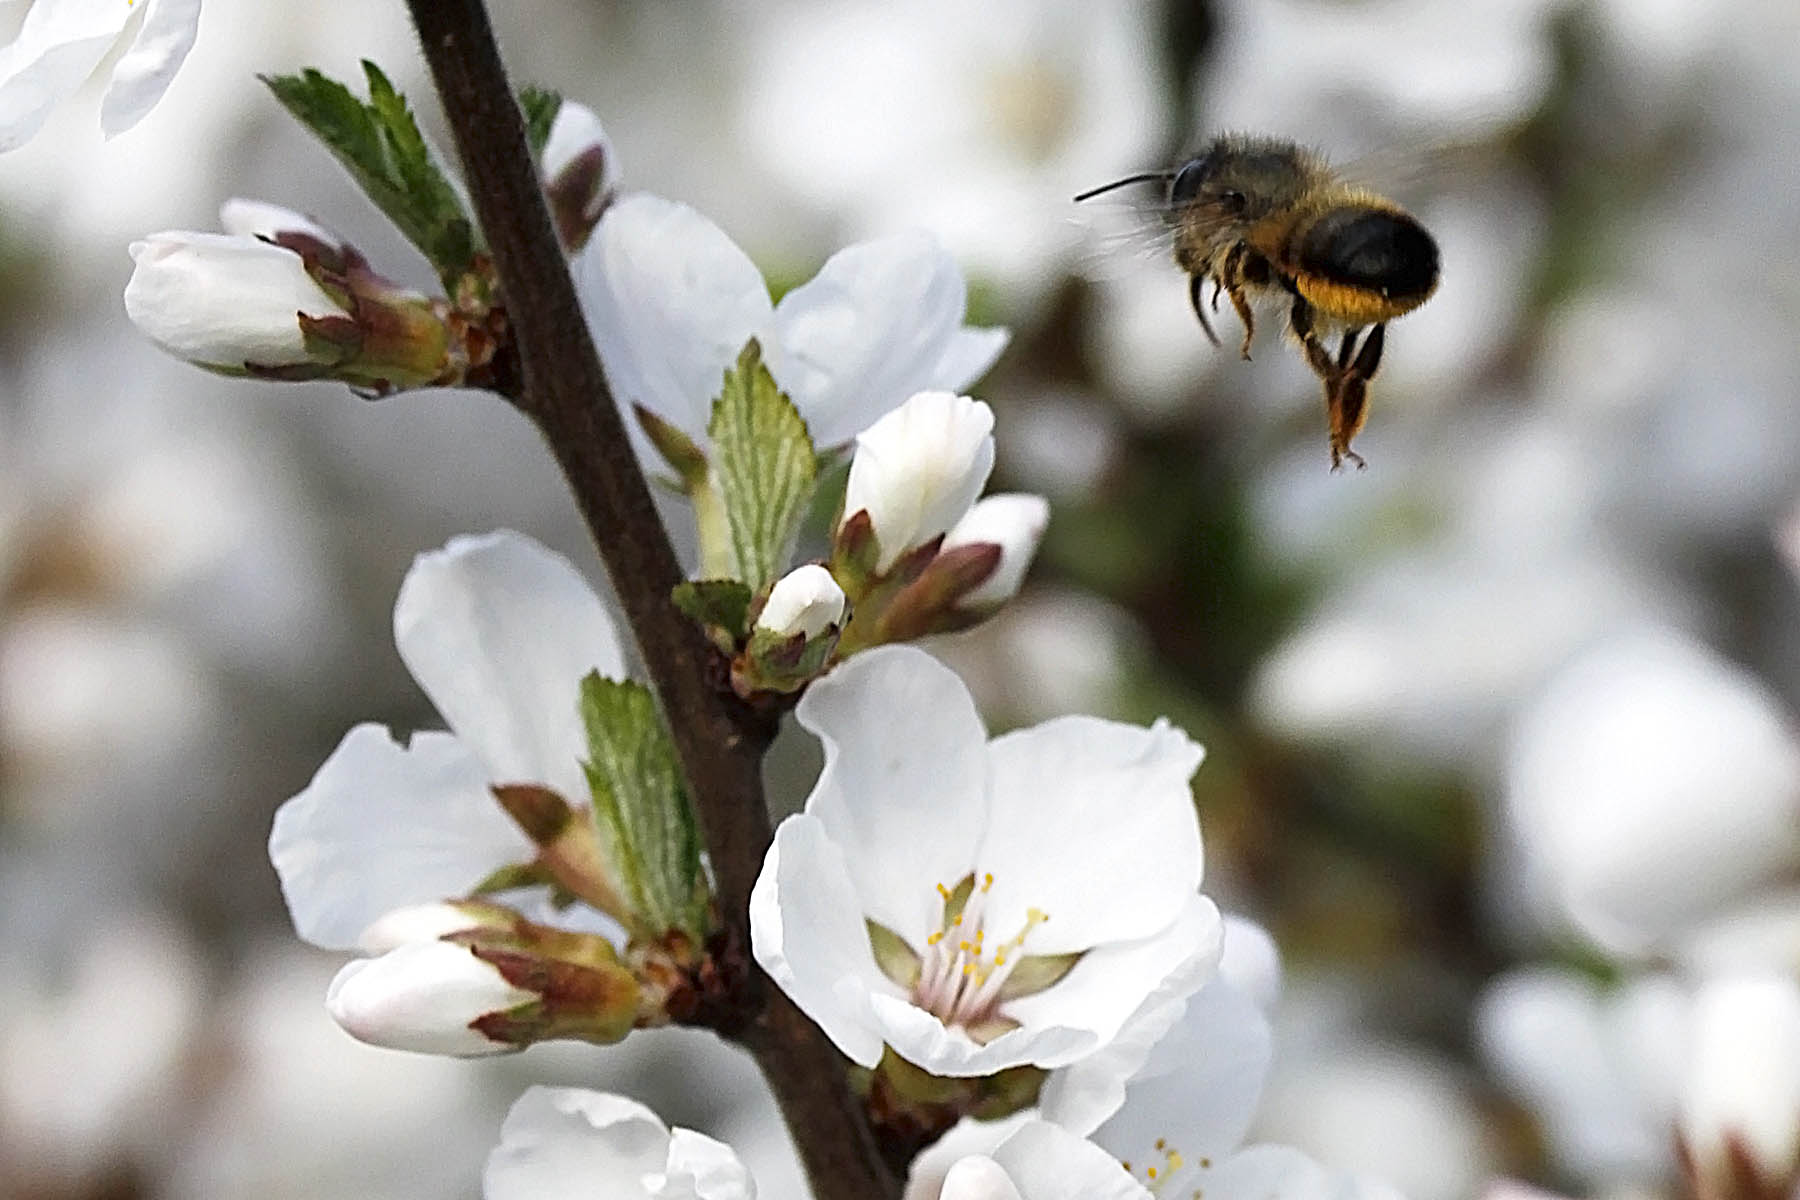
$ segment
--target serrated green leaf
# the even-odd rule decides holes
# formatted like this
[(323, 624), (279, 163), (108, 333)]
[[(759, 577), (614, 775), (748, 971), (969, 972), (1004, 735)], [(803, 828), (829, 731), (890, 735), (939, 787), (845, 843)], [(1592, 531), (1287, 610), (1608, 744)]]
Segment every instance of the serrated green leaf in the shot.
[(708, 432), (713, 444), (713, 475), (726, 515), (735, 574), (754, 592), (774, 581), (785, 568), (813, 492), (818, 472), (817, 456), (805, 423), (790, 399), (781, 392), (761, 359), (760, 345), (753, 337), (745, 346), (734, 369), (726, 373), (722, 393), (714, 404)]
[(540, 158), (563, 100), (560, 93), (528, 84), (519, 92), (519, 102), (524, 119), (528, 144), (534, 160)]
[(404, 99), (374, 63), (363, 62), (369, 93), (367, 103), (355, 96), (348, 87), (311, 68), (298, 75), (261, 77), (284, 107), (323, 142), (375, 204), (431, 262), (449, 291), (470, 268), (481, 245), (478, 231), (457, 190), (439, 167)]
[(604, 848), (627, 893), (626, 899), (647, 927), (659, 930), (679, 929), (700, 941), (706, 934), (707, 893), (701, 868), (699, 836), (672, 742), (650, 691), (639, 683), (606, 679), (595, 672), (582, 679), (580, 703), (590, 758), (584, 765), (593, 796), (595, 817)]

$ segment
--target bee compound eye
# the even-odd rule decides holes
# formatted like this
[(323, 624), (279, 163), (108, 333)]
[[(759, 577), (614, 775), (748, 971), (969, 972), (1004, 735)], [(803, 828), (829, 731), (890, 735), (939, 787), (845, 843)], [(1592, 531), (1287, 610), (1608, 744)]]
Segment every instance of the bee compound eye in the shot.
[(1246, 209), (1246, 196), (1241, 192), (1233, 190), (1228, 190), (1220, 194), (1219, 199), (1220, 206), (1227, 212), (1234, 215), (1241, 213)]
[(1189, 161), (1178, 170), (1171, 184), (1170, 199), (1172, 203), (1181, 204), (1192, 202), (1197, 196), (1208, 172), (1209, 162), (1206, 155)]

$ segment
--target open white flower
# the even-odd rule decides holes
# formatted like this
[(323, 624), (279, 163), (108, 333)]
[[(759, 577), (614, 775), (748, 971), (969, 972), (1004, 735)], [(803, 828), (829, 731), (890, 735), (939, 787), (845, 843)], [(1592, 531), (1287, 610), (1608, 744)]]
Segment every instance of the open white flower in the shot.
[(1039, 1119), (1022, 1122), (992, 1153), (964, 1156), (949, 1167), (936, 1194), (939, 1200), (1150, 1200), (1152, 1195), (1135, 1181), (1116, 1160), (1090, 1142)]
[(896, 645), (863, 652), (811, 687), (797, 709), (798, 720), (825, 743), (825, 767), (802, 812), (781, 824), (749, 903), (755, 958), (851, 1060), (873, 1068), (888, 1045), (903, 1058), (941, 1076), (977, 1076), (1024, 1064), (1055, 1068), (1107, 1047), (1146, 997), (1160, 988), (1184, 997), (1203, 984), (1218, 958), (1222, 926), (1215, 906), (1200, 895), (1201, 840), (1188, 783), (1202, 748), (1162, 721), (1147, 729), (1084, 717), (1064, 718), (989, 740), (962, 681), (921, 650)]
[(100, 118), (103, 131), (110, 136), (133, 127), (163, 95), (196, 39), (201, 0), (35, 0), (21, 25), (17, 40), (0, 49), (0, 151), (14, 149), (34, 136), (56, 105), (74, 94), (109, 54), (122, 46), (103, 97)]
[(417, 559), (402, 586), (394, 614), (399, 653), (453, 732), (418, 732), (403, 746), (375, 723), (352, 728), (306, 789), (277, 812), (269, 846), (296, 929), (306, 941), (331, 949), (356, 949), (366, 930), (395, 909), (463, 895), (498, 869), (532, 859), (537, 850), (496, 802), (490, 788), (497, 784), (534, 784), (578, 806), (590, 795), (581, 764), (588, 751), (578, 709), (579, 680), (590, 671), (622, 679), (625, 661), (612, 622), (598, 598), (571, 564), (528, 538), (505, 531), (477, 537), (460, 537)]
[[(765, 362), (779, 386), (792, 398), (819, 448), (845, 442), (916, 391), (964, 388), (985, 372), (1006, 344), (1006, 330), (965, 328), (966, 285), (954, 259), (927, 233), (904, 233), (854, 245), (833, 255), (814, 278), (773, 303), (757, 266), (714, 223), (686, 206), (640, 192), (613, 202), (572, 267), (582, 303), (615, 397), (624, 406), (641, 405), (703, 447), (713, 400), (749, 338), (760, 338)], [(637, 438), (637, 421), (626, 415)]]
[(1689, 1065), (1680, 1103), (1681, 1135), (1696, 1195), (1709, 1198), (1751, 1195), (1792, 1196), (1800, 1182), (1800, 985), (1788, 976), (1765, 975), (1710, 979), (1696, 991)]
[(483, 1200), (681, 1200), (754, 1200), (757, 1191), (750, 1175), (729, 1146), (691, 1130), (667, 1127), (651, 1109), (626, 1097), (578, 1088), (533, 1086), (514, 1103), (502, 1127), (500, 1144), (490, 1153), (483, 1175)]

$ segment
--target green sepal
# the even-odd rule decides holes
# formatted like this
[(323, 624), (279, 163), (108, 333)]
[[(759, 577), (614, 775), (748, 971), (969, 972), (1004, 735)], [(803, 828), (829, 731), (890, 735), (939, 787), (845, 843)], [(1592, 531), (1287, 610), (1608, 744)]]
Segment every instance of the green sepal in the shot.
[(753, 628), (743, 653), (733, 662), (732, 678), (734, 690), (745, 699), (758, 692), (794, 693), (823, 673), (838, 645), (841, 627), (834, 624), (810, 640), (800, 633), (786, 636), (761, 628)]
[(483, 249), (479, 232), (457, 190), (439, 167), (406, 102), (376, 65), (363, 61), (370, 100), (360, 100), (346, 86), (311, 68), (298, 75), (261, 76), (286, 109), (328, 147), (370, 199), (429, 260), (447, 289), (453, 291), (457, 280), (473, 271), (477, 254)]
[(1019, 959), (999, 990), (998, 999), (1002, 1002), (1043, 991), (1063, 979), (1082, 957), (1082, 951), (1052, 955), (1030, 955)]
[(683, 581), (672, 590), (671, 598), (676, 607), (702, 627), (714, 644), (727, 654), (733, 654), (748, 632), (752, 593), (746, 585), (734, 579), (704, 579)]
[(583, 764), (593, 794), (595, 819), (602, 847), (641, 926), (653, 931), (680, 930), (699, 943), (709, 933), (709, 895), (701, 865), (699, 836), (673, 745), (651, 692), (640, 683), (609, 680), (592, 671), (581, 683), (580, 704), (591, 759)]
[(708, 473), (708, 466), (705, 454), (682, 430), (641, 404), (633, 404), (633, 411), (643, 431), (677, 476), (684, 491), (692, 492), (695, 488), (705, 486)]
[(887, 977), (898, 985), (909, 990), (915, 986), (921, 974), (921, 958), (899, 934), (872, 920), (865, 921), (873, 956), (878, 966)]
[(561, 93), (533, 85), (528, 85), (520, 90), (518, 98), (524, 121), (527, 143), (534, 160), (540, 159), (563, 100)]
[(753, 337), (746, 343), (734, 368), (726, 372), (720, 397), (714, 402), (708, 433), (713, 445), (713, 482), (724, 510), (732, 573), (755, 593), (773, 582), (784, 571), (812, 496), (818, 472), (818, 461), (810, 435), (795, 405), (779, 388), (762, 360), (759, 342)]
[(478, 895), (521, 888), (555, 884), (554, 876), (541, 862), (515, 864), (500, 868), (485, 877), (469, 890), (471, 895)]

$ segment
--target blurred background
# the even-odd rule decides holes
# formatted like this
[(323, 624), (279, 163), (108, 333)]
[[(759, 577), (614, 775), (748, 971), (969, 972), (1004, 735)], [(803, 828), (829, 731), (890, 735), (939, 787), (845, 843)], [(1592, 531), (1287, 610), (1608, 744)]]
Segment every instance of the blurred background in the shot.
[[(978, 392), (998, 410), (998, 487), (1048, 494), (1054, 517), (1032, 583), (1002, 618), (936, 647), (971, 680), (995, 729), (1075, 711), (1182, 723), (1209, 747), (1196, 781), (1213, 895), (1271, 928), (1288, 961), (1274, 1072), (1257, 1131), (1430, 1200), (1479, 1195), (1500, 1175), (1580, 1195), (1679, 1195), (1670, 1128), (1684, 999), (1718, 971), (1800, 968), (1800, 592), (1800, 339), (1799, 9), (1789, 0), (1021, 0), (921, 3), (515, 0), (495, 12), (513, 73), (594, 107), (614, 138), (625, 184), (689, 202), (718, 221), (784, 287), (850, 239), (917, 225), (937, 231), (970, 273), (975, 322), (1011, 325), (1014, 344)], [(471, 1197), (506, 1105), (533, 1080), (607, 1085), (738, 1144), (770, 1197), (802, 1194), (752, 1068), (697, 1034), (638, 1035), (614, 1051), (549, 1046), (479, 1066), (405, 1056), (351, 1042), (321, 1008), (336, 961), (294, 939), (263, 847), (270, 818), (357, 720), (437, 725), (391, 647), (390, 605), (411, 557), (456, 533), (517, 527), (598, 570), (559, 478), (525, 422), (488, 395), (434, 391), (369, 403), (334, 387), (224, 382), (162, 357), (132, 331), (120, 304), (131, 239), (162, 228), (214, 229), (219, 201), (243, 194), (307, 211), (355, 240), (385, 272), (425, 286), (431, 274), (252, 78), (314, 65), (348, 80), (362, 56), (381, 63), (443, 134), (400, 4), (207, 0), (196, 47), (163, 103), (135, 130), (103, 143), (89, 94), (0, 169), (0, 1194), (36, 1199)], [(1069, 196), (1125, 173), (1173, 164), (1196, 137), (1223, 127), (1284, 135), (1358, 162), (1437, 234), (1445, 258), (1439, 295), (1391, 329), (1358, 471), (1330, 474), (1318, 384), (1266, 321), (1251, 364), (1204, 341), (1172, 263), (1100, 246)], [(804, 796), (811, 750), (789, 738), (770, 763), (778, 803)]]

